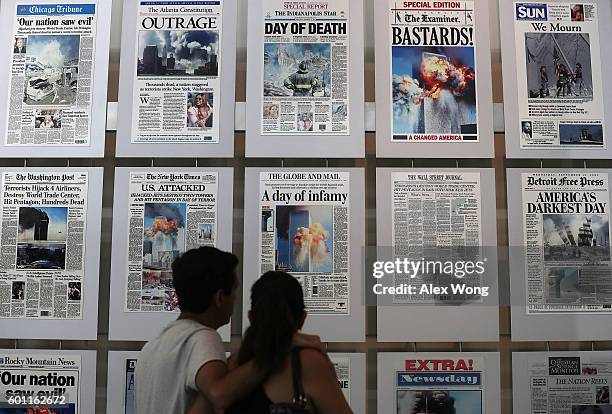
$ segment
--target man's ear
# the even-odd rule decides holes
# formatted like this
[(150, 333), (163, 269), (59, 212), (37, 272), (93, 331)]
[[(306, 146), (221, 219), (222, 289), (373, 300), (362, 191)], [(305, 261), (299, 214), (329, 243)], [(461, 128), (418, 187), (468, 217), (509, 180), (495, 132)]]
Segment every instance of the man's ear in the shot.
[(307, 317), (307, 313), (308, 312), (304, 311), (298, 323), (299, 329), (301, 330), (304, 324)]
[(223, 289), (219, 289), (215, 294), (214, 298), (214, 302), (217, 307), (220, 307), (224, 304), (226, 296), (223, 291)]
[(250, 324), (252, 324), (252, 314), (250, 309), (247, 314), (248, 319)]

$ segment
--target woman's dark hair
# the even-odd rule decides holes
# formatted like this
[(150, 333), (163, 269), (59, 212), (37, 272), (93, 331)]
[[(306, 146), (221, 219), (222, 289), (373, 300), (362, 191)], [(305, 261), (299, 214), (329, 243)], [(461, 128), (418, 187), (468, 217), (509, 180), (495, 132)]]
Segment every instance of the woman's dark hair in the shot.
[(301, 328), (300, 323), (305, 311), (303, 292), (300, 284), (295, 278), (285, 272), (269, 271), (263, 275), (253, 285), (251, 291), (251, 326), (246, 330), (240, 350), (238, 360), (240, 365), (253, 359), (258, 366), (267, 376), (282, 366), (290, 350), (294, 334)]

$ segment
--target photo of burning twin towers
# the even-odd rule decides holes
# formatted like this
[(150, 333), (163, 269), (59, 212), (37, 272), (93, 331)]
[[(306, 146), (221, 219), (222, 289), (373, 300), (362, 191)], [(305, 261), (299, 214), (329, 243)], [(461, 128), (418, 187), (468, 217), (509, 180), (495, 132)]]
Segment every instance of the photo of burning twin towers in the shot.
[(187, 208), (186, 203), (145, 203), (144, 210), (143, 259), (142, 282), (142, 305), (163, 306), (165, 311), (173, 311), (177, 309), (178, 303), (172, 280), (172, 262), (185, 251), (185, 222)]
[(476, 74), (473, 47), (392, 46), (392, 74), (393, 140), (414, 140), (413, 134), (450, 135), (461, 135), (460, 140), (477, 140)]

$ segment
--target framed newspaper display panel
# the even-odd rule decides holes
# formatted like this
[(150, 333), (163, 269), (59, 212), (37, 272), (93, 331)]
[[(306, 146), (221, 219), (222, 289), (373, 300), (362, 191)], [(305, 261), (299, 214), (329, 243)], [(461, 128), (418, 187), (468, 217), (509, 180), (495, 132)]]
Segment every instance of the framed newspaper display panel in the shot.
[(377, 156), (385, 158), (494, 158), (493, 131), (493, 111), (488, 1), (471, 0), (422, 2), (415, 1), (382, 0), (375, 9), (376, 104)]
[(536, 341), (605, 340), (609, 338), (608, 332), (612, 327), (612, 270), (610, 266), (610, 192), (609, 187), (611, 170), (583, 169), (508, 169), (508, 200), (514, 201), (508, 204), (510, 279), (512, 318), (512, 339), (516, 341)]
[(513, 414), (531, 414), (568, 413), (575, 414), (607, 413), (612, 412), (612, 406), (610, 402), (610, 383), (612, 379), (612, 373), (610, 369), (612, 361), (612, 352), (606, 351), (584, 351), (580, 352), (512, 352)]
[(2, 300), (0, 315), (0, 338), (23, 339), (52, 339), (93, 340), (97, 338), (98, 290), (102, 196), (103, 178), (103, 168), (0, 168), (2, 191), (0, 198), (1, 232), (0, 289)]
[(377, 412), (386, 414), (423, 413), (448, 413), (497, 414), (501, 412), (500, 357), (497, 352), (472, 353), (417, 353), (379, 352), (377, 366), (378, 389), (377, 400)]
[(580, 2), (571, 0), (541, 1), (505, 1), (500, 1), (501, 39), (504, 74), (504, 94), (506, 153), (509, 158), (572, 158), (577, 159), (612, 158), (612, 147), (606, 139), (612, 118), (612, 105), (609, 99), (604, 98), (604, 92), (612, 87), (611, 81), (605, 70), (612, 66), (612, 44), (607, 40), (612, 38), (612, 6), (608, 0)]
[(272, 270), (287, 271), (299, 280), (303, 288), (308, 317), (303, 330), (315, 332), (326, 342), (363, 342), (365, 338), (365, 304), (362, 295), (363, 290), (362, 263), (365, 244), (365, 224), (364, 170), (357, 168), (340, 169), (336, 168), (247, 168), (245, 175), (245, 189), (243, 295), (243, 328), (249, 327), (247, 315), (250, 305), (250, 291), (253, 284), (263, 273)]
[(96, 373), (96, 351), (88, 351), (32, 349), (0, 349), (0, 370), (3, 375), (0, 385), (0, 412), (9, 414), (16, 413), (30, 413), (36, 407), (42, 412), (55, 412), (81, 414), (95, 413)]
[(366, 355), (362, 353), (339, 353), (329, 352), (329, 356), (333, 365), (343, 393), (353, 412), (358, 413), (366, 413)]
[[(246, 157), (292, 157), (363, 158), (365, 154), (364, 91), (364, 65), (363, 0), (310, 0), (304, 1), (265, 0), (248, 2), (248, 47), (246, 149)], [(323, 155), (320, 148), (326, 148)]]
[(497, 242), (495, 206), (495, 181), (493, 169), (402, 169), (378, 168), (376, 205), (377, 219), (377, 238), (376, 261), (365, 277), (374, 279), (372, 302), (377, 304), (377, 335), (379, 341), (388, 342), (423, 341), (499, 341)]
[(104, 157), (107, 86), (112, 0), (67, 0), (55, 3), (44, 0), (3, 0), (0, 12), (0, 38), (5, 39), (0, 46), (0, 76), (8, 84), (0, 90), (0, 129), (1, 133), (0, 154), (5, 158), (42, 157)]
[[(134, 373), (140, 351), (109, 351), (108, 358), (107, 403), (107, 412), (115, 414), (134, 414)], [(365, 380), (365, 354), (355, 353), (328, 353), (335, 370), (343, 393), (354, 412), (365, 413), (365, 391), (366, 387)]]
[(123, 4), (123, 31), (122, 35), (116, 154), (120, 157), (156, 157), (171, 154), (175, 157), (223, 157), (230, 158), (234, 155), (235, 71), (237, 0), (126, 0)]
[[(213, 246), (225, 251), (232, 251), (233, 195), (233, 169), (228, 167), (215, 168), (139, 168), (122, 167), (115, 170), (113, 233), (109, 327), (109, 339), (145, 341), (156, 337), (165, 325), (176, 319), (180, 311), (173, 283), (171, 265), (175, 258), (188, 250), (202, 246)], [(218, 330), (223, 339), (228, 342), (230, 336), (229, 324)]]
[(135, 414), (134, 403), (134, 374), (137, 361), (140, 351), (108, 351), (108, 358), (107, 385), (107, 400), (106, 412), (116, 414)]

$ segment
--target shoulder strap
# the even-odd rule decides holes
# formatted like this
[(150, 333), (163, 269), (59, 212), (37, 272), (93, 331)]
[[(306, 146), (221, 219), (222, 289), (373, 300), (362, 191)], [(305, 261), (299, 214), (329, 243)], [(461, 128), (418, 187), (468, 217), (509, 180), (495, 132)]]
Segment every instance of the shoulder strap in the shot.
[(301, 348), (293, 348), (291, 358), (292, 364), (292, 375), (294, 398), (294, 403), (301, 403), (305, 404), (306, 402), (301, 375), (301, 367), (300, 354)]

